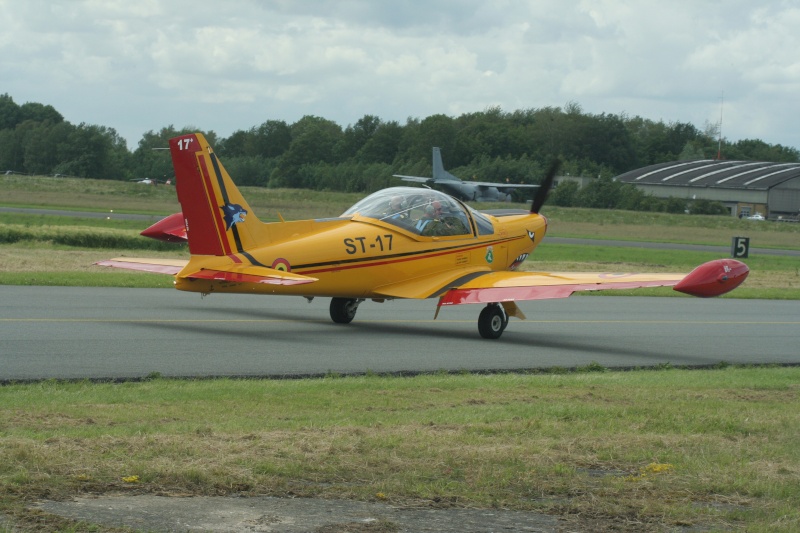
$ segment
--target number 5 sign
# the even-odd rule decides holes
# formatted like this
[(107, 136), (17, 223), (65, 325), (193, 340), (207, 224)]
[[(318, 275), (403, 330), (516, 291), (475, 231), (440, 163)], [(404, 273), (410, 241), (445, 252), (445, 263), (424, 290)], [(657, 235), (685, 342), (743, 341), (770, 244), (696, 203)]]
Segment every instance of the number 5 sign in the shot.
[(749, 243), (750, 239), (746, 237), (732, 237), (731, 254), (731, 258), (748, 258), (749, 250)]

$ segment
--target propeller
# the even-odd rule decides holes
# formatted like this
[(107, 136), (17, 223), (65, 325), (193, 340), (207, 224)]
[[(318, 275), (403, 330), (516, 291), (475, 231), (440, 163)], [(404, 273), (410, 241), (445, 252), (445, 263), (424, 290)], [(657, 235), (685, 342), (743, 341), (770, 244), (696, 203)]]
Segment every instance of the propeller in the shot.
[(530, 213), (538, 214), (540, 210), (545, 202), (549, 192), (552, 187), (556, 174), (560, 168), (561, 162), (557, 157), (551, 163), (543, 179), (540, 184), (532, 201)]

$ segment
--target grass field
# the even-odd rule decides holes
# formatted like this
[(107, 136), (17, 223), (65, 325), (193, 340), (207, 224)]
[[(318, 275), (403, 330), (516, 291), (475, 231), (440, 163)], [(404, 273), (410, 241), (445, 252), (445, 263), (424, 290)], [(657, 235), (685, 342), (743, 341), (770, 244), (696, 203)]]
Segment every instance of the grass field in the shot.
[[(498, 375), (429, 375), (401, 378), (374, 375), (302, 380), (170, 380), (158, 378), (126, 383), (48, 382), (0, 385), (0, 531), (105, 531), (111, 529), (64, 519), (29, 508), (38, 499), (63, 499), (83, 494), (256, 495), (339, 498), (417, 506), (532, 510), (560, 516), (568, 531), (714, 531), (791, 532), (800, 530), (800, 368), (733, 368), (722, 364), (711, 370), (666, 368), (612, 373), (597, 365), (571, 370), (555, 368), (543, 373)], [(171, 277), (109, 271), (92, 266), (95, 261), (118, 255), (185, 256), (185, 248), (156, 245), (136, 235), (147, 223), (118, 220), (0, 213), (0, 283), (171, 287)], [(733, 235), (750, 236), (751, 246), (800, 249), (800, 228), (792, 224), (755, 223), (720, 217), (702, 217), (544, 208), (552, 226), (548, 235), (727, 245)], [(172, 189), (139, 184), (6, 176), (1, 183), (4, 205), (166, 215), (179, 210)], [(550, 270), (684, 270), (713, 257), (703, 253), (545, 244), (537, 249), (527, 268)], [(357, 195), (254, 190), (244, 192), (262, 219), (336, 216), (356, 200)], [(730, 297), (800, 298), (800, 265), (797, 258), (753, 255), (747, 262), (753, 273)], [(399, 525), (381, 524), (382, 528), (343, 531), (396, 531)], [(667, 288), (647, 294), (672, 294)]]
[(95, 529), (28, 511), (25, 504), (42, 498), (59, 499), (81, 494), (118, 492), (187, 495), (262, 495), (356, 499), (411, 506), (532, 510), (562, 516), (569, 531), (797, 531), (800, 526), (800, 450), (795, 439), (800, 432), (800, 368), (723, 368), (695, 371), (666, 368), (635, 372), (607, 372), (595, 365), (576, 371), (529, 375), (434, 375), (400, 378), (373, 376), (303, 380), (152, 380), (135, 383), (44, 383), (0, 386), (0, 511), (14, 518), (19, 528), (33, 530), (48, 522), (53, 530), (91, 531)]

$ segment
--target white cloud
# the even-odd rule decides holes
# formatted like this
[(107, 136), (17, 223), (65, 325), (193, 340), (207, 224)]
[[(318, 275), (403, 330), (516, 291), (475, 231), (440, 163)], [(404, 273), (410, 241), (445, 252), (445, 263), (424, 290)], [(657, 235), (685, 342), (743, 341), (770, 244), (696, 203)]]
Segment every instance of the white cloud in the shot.
[(800, 84), (800, 61), (796, 57), (800, 9), (780, 0), (715, 2), (679, 0), (674, 2), (598, 0), (477, 1), (450, 0), (377, 2), (367, 0), (240, 2), (83, 0), (0, 0), (1, 89), (20, 103), (35, 101), (52, 105), (70, 121), (95, 123), (115, 128), (134, 145), (145, 131), (173, 124), (179, 127), (190, 124), (225, 135), (274, 119), (294, 121), (309, 113), (347, 125), (370, 113), (391, 121), (442, 113), (456, 115), (500, 105), (505, 111), (578, 103), (588, 113), (626, 113), (656, 120), (689, 122), (702, 129), (706, 121), (717, 122), (723, 90), (725, 95), (724, 134), (731, 140), (757, 137), (771, 143), (800, 147), (800, 138), (793, 121), (800, 108), (794, 97)]

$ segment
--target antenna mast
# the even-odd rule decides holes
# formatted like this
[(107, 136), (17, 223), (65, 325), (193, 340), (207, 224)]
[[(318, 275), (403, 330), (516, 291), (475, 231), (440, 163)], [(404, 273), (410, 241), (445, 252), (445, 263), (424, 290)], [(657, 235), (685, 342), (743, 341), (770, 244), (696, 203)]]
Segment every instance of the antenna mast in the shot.
[(720, 99), (720, 118), (719, 122), (718, 141), (718, 149), (717, 160), (721, 160), (721, 147), (722, 129), (723, 113), (724, 95), (724, 91), (722, 91)]

